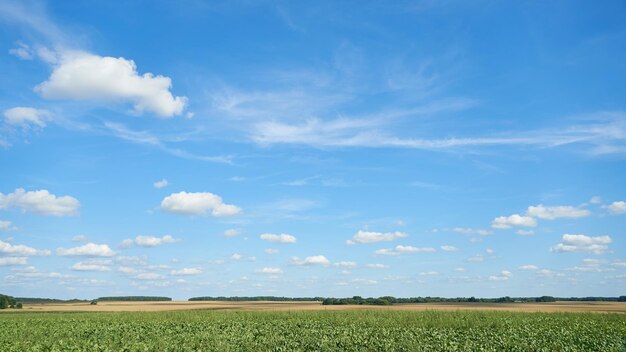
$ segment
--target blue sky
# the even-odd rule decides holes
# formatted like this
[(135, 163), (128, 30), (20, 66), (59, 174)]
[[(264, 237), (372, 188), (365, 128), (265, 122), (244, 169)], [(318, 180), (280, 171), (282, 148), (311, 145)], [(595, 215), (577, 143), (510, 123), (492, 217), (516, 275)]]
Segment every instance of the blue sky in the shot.
[(317, 2), (313, 4), (264, 1), (188, 1), (78, 1), (68, 2), (4, 1), (0, 3), (0, 244), (0, 291), (11, 295), (90, 298), (107, 295), (165, 295), (180, 299), (201, 295), (368, 296), (614, 296), (626, 293), (626, 84), (626, 6), (623, 1), (585, 2), (569, 1), (529, 4), (482, 1)]

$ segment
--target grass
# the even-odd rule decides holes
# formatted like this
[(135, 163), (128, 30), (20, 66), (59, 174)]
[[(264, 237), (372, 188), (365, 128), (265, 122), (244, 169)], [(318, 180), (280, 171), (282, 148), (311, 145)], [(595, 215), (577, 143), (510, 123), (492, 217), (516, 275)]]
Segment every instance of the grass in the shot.
[(62, 312), (34, 313), (12, 313), (0, 315), (0, 351), (259, 351), (376, 351), (387, 350), (410, 351), (624, 351), (626, 347), (626, 314), (489, 312), (485, 311), (396, 311), (364, 310), (360, 311), (299, 311), (277, 312), (227, 311), (186, 311), (137, 313), (121, 312), (74, 313)]

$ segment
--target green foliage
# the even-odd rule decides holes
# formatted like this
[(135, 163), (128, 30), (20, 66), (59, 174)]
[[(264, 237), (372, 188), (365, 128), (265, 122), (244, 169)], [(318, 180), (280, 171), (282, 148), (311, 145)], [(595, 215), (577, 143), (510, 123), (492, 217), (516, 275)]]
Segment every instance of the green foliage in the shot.
[(15, 297), (16, 301), (28, 304), (33, 304), (54, 303), (75, 303), (88, 302), (88, 300), (75, 299), (65, 300), (57, 299), (43, 298), (21, 297)]
[(113, 296), (109, 297), (101, 297), (96, 300), (98, 301), (172, 301), (172, 298), (168, 297), (152, 296)]
[(16, 302), (15, 298), (7, 295), (4, 295), (0, 294), (0, 309), (14, 308), (17, 302)]
[(321, 297), (289, 297), (267, 296), (254, 296), (250, 297), (238, 296), (232, 297), (218, 296), (214, 297), (208, 296), (202, 297), (193, 297), (188, 299), (188, 301), (295, 301), (299, 302), (306, 301), (321, 301), (324, 299)]
[(0, 313), (0, 352), (28, 351), (601, 351), (605, 352), (622, 351), (626, 348), (626, 314), (554, 313), (530, 313), (467, 311), (446, 312), (440, 311), (403, 311), (360, 310), (356, 311), (300, 311), (278, 312), (222, 311), (188, 311), (141, 313), (110, 313), (102, 312), (80, 313)]

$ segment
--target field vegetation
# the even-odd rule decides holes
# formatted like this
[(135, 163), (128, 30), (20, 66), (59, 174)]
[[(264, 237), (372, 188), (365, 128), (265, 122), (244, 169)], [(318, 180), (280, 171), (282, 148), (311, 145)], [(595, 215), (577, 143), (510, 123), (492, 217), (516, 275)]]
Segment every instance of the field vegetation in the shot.
[(59, 313), (0, 313), (0, 350), (7, 352), (20, 351), (267, 351), (555, 351), (623, 351), (626, 347), (626, 314), (558, 313), (527, 313), (472, 311), (409, 311), (369, 310), (264, 312), (242, 311), (193, 311), (137, 313)]

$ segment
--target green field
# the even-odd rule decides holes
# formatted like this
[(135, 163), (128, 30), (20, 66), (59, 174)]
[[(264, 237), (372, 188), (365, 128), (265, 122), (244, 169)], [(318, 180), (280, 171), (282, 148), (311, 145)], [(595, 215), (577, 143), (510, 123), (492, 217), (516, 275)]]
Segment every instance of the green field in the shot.
[(332, 351), (336, 350), (359, 351), (367, 350), (376, 351), (392, 350), (409, 351), (626, 351), (626, 314), (558, 313), (530, 313), (467, 311), (448, 312), (438, 311), (303, 311), (281, 312), (217, 311), (179, 311), (173, 312), (130, 313), (66, 313), (12, 313), (0, 314), (0, 351), (250, 351)]

